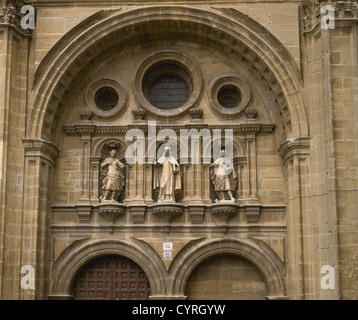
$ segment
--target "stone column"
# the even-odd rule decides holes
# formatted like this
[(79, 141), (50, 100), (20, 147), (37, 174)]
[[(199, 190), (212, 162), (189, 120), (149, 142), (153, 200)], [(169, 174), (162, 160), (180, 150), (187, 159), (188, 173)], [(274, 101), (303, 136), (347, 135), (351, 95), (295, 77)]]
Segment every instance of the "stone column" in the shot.
[[(304, 34), (302, 43), (308, 60), (303, 64), (305, 79), (308, 89), (307, 99), (309, 104), (310, 124), (312, 138), (310, 186), (310, 206), (313, 210), (313, 226), (316, 232), (315, 237), (315, 285), (313, 297), (317, 299), (358, 299), (356, 285), (352, 279), (358, 266), (358, 260), (354, 250), (358, 243), (358, 237), (354, 236), (357, 219), (358, 199), (357, 185), (358, 123), (356, 107), (358, 102), (357, 86), (358, 72), (357, 36), (358, 6), (357, 1), (305, 1), (302, 8)], [(322, 29), (320, 23), (322, 16), (319, 11), (322, 5), (330, 5), (334, 8), (334, 29)], [(320, 282), (323, 275), (319, 271), (326, 265), (334, 267), (335, 273), (334, 289), (325, 289), (321, 287)]]
[(76, 205), (78, 216), (78, 223), (90, 223), (92, 218), (91, 190), (91, 149), (92, 135), (96, 129), (96, 125), (90, 124), (75, 125), (75, 129), (77, 133), (81, 135), (81, 139), (82, 151), (80, 160), (81, 164), (81, 196)]
[(246, 136), (247, 163), (245, 172), (243, 172), (243, 177), (245, 178), (244, 182), (244, 186), (243, 190), (244, 198), (243, 200), (244, 204), (258, 204), (259, 202), (258, 196), (257, 177), (257, 161), (256, 138), (256, 134), (250, 134)]
[(49, 274), (49, 258), (50, 248), (48, 247), (50, 234), (51, 195), (52, 193), (52, 177), (56, 159), (59, 153), (59, 151), (55, 145), (47, 141), (40, 140), (24, 139), (25, 160), (24, 187), (22, 232), (21, 247), (21, 267), (26, 266), (32, 267), (35, 272), (35, 290), (20, 290), (20, 299), (46, 299), (47, 293)]
[(0, 299), (19, 299), (20, 265), (20, 251), (22, 215), (24, 151), (21, 139), (26, 135), (26, 123), (29, 56), (28, 50), (31, 37), (31, 30), (25, 30), (20, 27), (21, 15), (20, 10), (25, 1), (3, 0), (0, 4)]
[(286, 214), (287, 224), (288, 267), (290, 295), (291, 299), (305, 299), (305, 294), (310, 281), (313, 276), (313, 253), (314, 249), (312, 235), (312, 214), (308, 209), (307, 203), (308, 191), (308, 180), (309, 148), (310, 146), (308, 138), (297, 138), (299, 139), (285, 141), (280, 147), (280, 153), (283, 161), (286, 178), (286, 188), (287, 210)]

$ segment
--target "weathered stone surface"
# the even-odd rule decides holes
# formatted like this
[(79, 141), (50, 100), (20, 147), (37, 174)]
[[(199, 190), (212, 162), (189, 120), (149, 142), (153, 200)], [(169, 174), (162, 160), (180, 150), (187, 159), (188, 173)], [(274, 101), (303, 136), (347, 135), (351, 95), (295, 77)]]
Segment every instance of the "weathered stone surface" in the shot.
[[(150, 280), (152, 298), (230, 299), (357, 299), (358, 241), (358, 155), (357, 82), (358, 68), (357, 31), (358, 9), (356, 1), (329, 1), (335, 9), (335, 30), (321, 30), (321, 7), (326, 1), (278, 1), (273, 0), (221, 1), (127, 1), (51, 0), (25, 1), (5, 0), (0, 12), (0, 299), (25, 299), (70, 298), (72, 277), (96, 255), (121, 254), (138, 263)], [(153, 155), (146, 155), (144, 163), (131, 164), (125, 150), (133, 143), (125, 137), (131, 129), (143, 130), (144, 135), (136, 137), (138, 143), (155, 146), (157, 150), (170, 132), (179, 135), (181, 130), (208, 130), (212, 136), (218, 130), (233, 129), (233, 162), (237, 183), (232, 204), (215, 204), (217, 197), (211, 184), (209, 166), (214, 160), (189, 140), (187, 149), (189, 164), (179, 160), (182, 192), (176, 195), (177, 204), (156, 204), (152, 163), (147, 163)], [(164, 63), (169, 70), (178, 70), (193, 94), (187, 104), (176, 110), (156, 110), (149, 102), (146, 90), (151, 86), (141, 81), (159, 65)], [(113, 148), (119, 160), (125, 164), (125, 186), (116, 204), (100, 203), (102, 183), (99, 166)], [(241, 79), (229, 84), (229, 91), (238, 85), (242, 100), (233, 110), (223, 111), (215, 93), (210, 90), (216, 79)], [(36, 30), (22, 30), (20, 9), (23, 4), (37, 5)], [(108, 86), (117, 91), (118, 101), (107, 110), (99, 108), (99, 89)], [(35, 290), (21, 289), (21, 269), (26, 264), (36, 269)], [(335, 271), (334, 289), (326, 290), (320, 286), (323, 266), (333, 266)], [(156, 134), (164, 130), (162, 142), (148, 133), (148, 122), (156, 121)], [(172, 249), (163, 250), (164, 243), (173, 245)], [(190, 162), (199, 153), (199, 164)], [(183, 140), (177, 146), (180, 152)]]

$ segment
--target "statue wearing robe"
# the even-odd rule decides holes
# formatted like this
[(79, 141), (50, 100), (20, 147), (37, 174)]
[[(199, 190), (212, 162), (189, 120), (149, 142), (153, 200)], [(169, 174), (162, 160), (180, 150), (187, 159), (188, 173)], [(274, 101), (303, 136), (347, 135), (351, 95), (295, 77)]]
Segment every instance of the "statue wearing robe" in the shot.
[(159, 191), (158, 202), (168, 201), (171, 202), (175, 202), (175, 192), (182, 189), (181, 188), (180, 168), (178, 163), (174, 157), (170, 155), (170, 149), (168, 146), (165, 150), (164, 154), (156, 163), (154, 173), (154, 189)]

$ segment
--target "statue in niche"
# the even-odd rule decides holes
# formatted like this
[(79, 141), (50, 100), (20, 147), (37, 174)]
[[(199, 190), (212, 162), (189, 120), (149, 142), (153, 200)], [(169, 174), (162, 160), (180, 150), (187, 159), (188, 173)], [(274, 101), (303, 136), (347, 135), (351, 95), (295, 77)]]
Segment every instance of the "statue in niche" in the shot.
[(100, 200), (111, 201), (117, 201), (125, 185), (125, 175), (124, 171), (125, 167), (116, 157), (117, 153), (114, 149), (110, 151), (110, 157), (105, 160), (100, 166), (102, 185), (102, 195)]
[(181, 186), (180, 169), (179, 165), (177, 161), (174, 157), (170, 155), (170, 148), (166, 146), (163, 156), (156, 162), (154, 172), (154, 189), (157, 190), (159, 189), (158, 202), (175, 202), (175, 192), (181, 190)]
[(226, 157), (225, 150), (221, 150), (221, 157), (216, 160), (210, 167), (210, 178), (214, 186), (215, 191), (219, 198), (220, 202), (227, 200), (230, 201), (235, 202), (234, 193), (236, 189), (237, 176), (235, 174), (231, 160)]

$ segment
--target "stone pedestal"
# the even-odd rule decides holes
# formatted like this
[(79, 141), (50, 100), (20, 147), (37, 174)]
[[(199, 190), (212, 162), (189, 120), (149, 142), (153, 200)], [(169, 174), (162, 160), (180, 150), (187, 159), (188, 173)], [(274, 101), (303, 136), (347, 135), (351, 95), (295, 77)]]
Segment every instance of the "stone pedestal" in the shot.
[(231, 217), (232, 217), (237, 214), (239, 209), (239, 205), (231, 201), (225, 201), (225, 200), (218, 203), (209, 206), (212, 215), (216, 217), (222, 221), (227, 225)]
[(151, 206), (153, 215), (160, 217), (161, 219), (165, 224), (165, 232), (169, 234), (170, 226), (171, 224), (174, 219), (183, 214), (184, 206), (180, 204), (178, 204), (174, 202), (162, 202)]
[(101, 216), (105, 217), (108, 222), (114, 225), (116, 221), (119, 217), (125, 213), (125, 210), (126, 206), (117, 202), (113, 201), (107, 201), (103, 200), (101, 204), (98, 205), (99, 213)]

